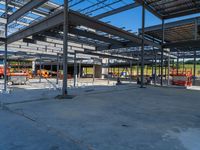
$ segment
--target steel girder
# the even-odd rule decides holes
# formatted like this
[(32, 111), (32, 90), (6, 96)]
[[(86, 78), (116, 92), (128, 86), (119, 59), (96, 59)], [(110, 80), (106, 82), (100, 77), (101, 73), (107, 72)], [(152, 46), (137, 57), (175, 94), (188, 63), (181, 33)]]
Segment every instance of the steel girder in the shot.
[[(142, 39), (139, 37), (133, 34), (128, 32), (121, 29), (94, 19), (73, 11), (70, 11), (69, 14), (69, 21), (70, 25), (75, 26), (84, 26), (110, 34), (121, 37), (125, 39), (130, 40), (132, 43), (137, 45), (141, 43)], [(12, 43), (13, 42), (38, 33), (57, 27), (63, 24), (63, 10), (61, 10), (46, 18), (34, 24), (32, 24), (28, 27), (8, 36), (8, 43)], [(160, 47), (160, 45), (147, 40), (145, 40), (145, 44), (148, 45), (153, 45), (157, 47)]]
[(115, 14), (128, 10), (135, 8), (139, 6), (140, 6), (140, 4), (135, 2), (135, 3), (127, 5), (124, 6), (110, 11), (100, 14), (92, 18), (98, 19), (101, 19)]
[(91, 50), (87, 50), (83, 52), (76, 52), (78, 53), (92, 55), (101, 57), (105, 58), (109, 58), (118, 59), (124, 60), (135, 61), (139, 59), (128, 56), (125, 56), (113, 54), (98, 52), (94, 51), (93, 53)]
[(32, 0), (26, 4), (19, 9), (10, 16), (8, 18), (8, 24), (15, 20), (19, 18), (26, 13), (40, 6), (49, 0), (40, 0), (42, 1), (36, 0)]

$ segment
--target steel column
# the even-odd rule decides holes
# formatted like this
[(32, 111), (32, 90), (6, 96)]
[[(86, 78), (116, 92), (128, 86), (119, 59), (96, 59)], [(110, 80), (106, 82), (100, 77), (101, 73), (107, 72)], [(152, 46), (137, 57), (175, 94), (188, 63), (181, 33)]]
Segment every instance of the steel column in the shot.
[(168, 80), (167, 84), (169, 87), (170, 83), (170, 52), (169, 50), (168, 57)]
[(132, 61), (130, 61), (130, 83), (132, 80)]
[(185, 70), (185, 53), (183, 56), (183, 70)]
[(144, 86), (144, 35), (145, 21), (145, 10), (144, 3), (143, 1), (142, 8), (142, 38), (141, 53), (141, 83), (140, 87), (143, 88)]
[[(53, 74), (52, 75), (53, 69), (53, 65), (51, 63), (51, 70), (50, 68), (51, 72), (51, 78)], [(52, 63), (53, 63), (53, 62), (52, 61)]]
[(109, 64), (110, 66), (109, 61), (109, 57), (108, 59), (108, 64), (107, 62), (108, 66), (108, 71), (107, 78), (108, 86), (110, 82), (109, 77)]
[(93, 58), (93, 85), (95, 81), (95, 58)]
[[(137, 73), (136, 71), (137, 78), (138, 80), (139, 72), (139, 59), (137, 62)], [(139, 58), (139, 57), (138, 56), (138, 58)]]
[(4, 90), (6, 93), (7, 89), (7, 42), (8, 28), (7, 19), (8, 21), (8, 1), (6, 0), (5, 3), (5, 16), (6, 20), (5, 27), (5, 45), (4, 60)]
[(18, 57), (18, 71), (20, 68), (20, 59)]
[(162, 87), (163, 85), (163, 63), (164, 65), (163, 61), (164, 62), (163, 58), (164, 54), (164, 47), (163, 49), (164, 41), (164, 19), (162, 19), (162, 41), (161, 54), (161, 83), (160, 83)]
[(161, 60), (159, 60), (159, 77), (161, 74)]
[[(196, 63), (197, 65), (196, 59), (197, 55), (196, 57), (196, 49), (194, 52), (194, 63), (193, 76), (194, 80), (193, 78), (193, 83), (195, 86), (196, 78)], [(197, 40), (198, 32), (198, 21), (199, 20), (195, 19), (195, 40)]]
[(177, 56), (177, 60), (176, 67), (177, 73), (178, 75), (179, 67), (179, 52)]
[(150, 60), (152, 61), (151, 68), (151, 72), (152, 72), (151, 76), (153, 77), (154, 69), (154, 62), (153, 64), (154, 60), (155, 59)]
[(39, 83), (41, 83), (42, 74), (41, 71), (42, 67), (41, 69), (41, 54), (40, 56), (39, 69), (40, 70), (39, 79)]
[(68, 6), (68, 0), (64, 0), (64, 25), (63, 30), (64, 34), (63, 43), (63, 80), (62, 95), (64, 96), (68, 94), (67, 87), (67, 83), (68, 67), (68, 29), (69, 31), (68, 26), (68, 11), (69, 13)]
[(76, 51), (74, 54), (74, 87), (76, 87), (77, 83), (77, 64)]
[(59, 76), (58, 77), (59, 71), (59, 54), (57, 54), (57, 68), (56, 72), (57, 70), (56, 77), (56, 84), (58, 84), (58, 80)]
[(155, 67), (154, 80), (154, 85), (156, 85), (157, 75), (157, 52), (155, 51), (154, 50), (155, 54)]
[(118, 77), (120, 77), (120, 69), (118, 65)]
[(194, 64), (193, 68), (194, 67), (193, 72), (193, 76), (194, 80), (193, 78), (193, 83), (195, 86), (196, 78), (196, 63), (197, 65), (196, 56), (196, 51), (194, 51)]
[(165, 59), (165, 64), (164, 62), (165, 66), (165, 81), (167, 78), (167, 63), (166, 65), (167, 59)]
[(81, 75), (81, 61), (80, 59), (79, 66), (79, 72), (78, 77), (80, 81)]

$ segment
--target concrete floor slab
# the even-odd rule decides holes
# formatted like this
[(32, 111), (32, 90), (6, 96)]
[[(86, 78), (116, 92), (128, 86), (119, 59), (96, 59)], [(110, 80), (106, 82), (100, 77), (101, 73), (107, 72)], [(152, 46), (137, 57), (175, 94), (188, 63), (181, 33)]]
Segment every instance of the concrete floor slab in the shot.
[[(158, 150), (195, 150), (200, 149), (199, 143), (200, 135), (200, 114), (199, 110), (200, 106), (200, 92), (186, 89), (162, 87), (164, 88), (149, 86), (143, 90), (139, 86), (134, 84), (127, 84), (120, 86), (106, 86), (107, 81), (100, 86), (95, 86), (72, 88), (69, 89), (70, 93), (76, 95), (75, 99), (60, 100), (54, 98), (60, 91), (49, 89), (40, 89), (47, 83), (32, 83), (32, 85), (20, 86), (14, 86), (14, 91), (7, 95), (0, 95), (0, 100), (5, 108), (0, 111), (0, 149), (10, 150), (11, 149), (19, 150), (23, 149), (62, 150), (68, 149), (72, 150), (79, 149), (104, 150)], [(33, 85), (35, 88), (37, 84), (38, 88), (34, 89)]]
[[(77, 149), (77, 144), (79, 149), (105, 150), (109, 149), (118, 150), (195, 150), (200, 148), (197, 142), (200, 138), (200, 134), (193, 134), (200, 132), (200, 98), (200, 92), (191, 90), (175, 88), (162, 88), (150, 86), (144, 89), (138, 88), (138, 85), (123, 85), (125, 86), (111, 87), (100, 87), (101, 90), (87, 92), (83, 91), (73, 99), (67, 100), (57, 100), (49, 97), (47, 101), (37, 101), (7, 104), (6, 107), (9, 112), (1, 111), (1, 116), (8, 116), (4, 114), (11, 112), (13, 113), (9, 119), (4, 117), (0, 120), (8, 124), (11, 122), (15, 122), (15, 116), (16, 116), (23, 120), (21, 129), (18, 125), (19, 131), (11, 130), (13, 135), (20, 135), (21, 140), (27, 137), (22, 134), (19, 134), (24, 127), (30, 127), (26, 134), (36, 131), (37, 135), (32, 135), (33, 141), (36, 140), (33, 144), (36, 148), (40, 146), (40, 142), (37, 143), (37, 137), (46, 138), (43, 134), (50, 129), (51, 136), (53, 141), (61, 138), (61, 142), (63, 140), (65, 145), (75, 144), (75, 147), (71, 147), (71, 150)], [(9, 143), (3, 138), (8, 127), (6, 125), (1, 128), (1, 130), (6, 130), (0, 136), (4, 145), (8, 147)], [(7, 134), (7, 138), (12, 142), (16, 140)], [(17, 146), (25, 144), (23, 142), (13, 147), (20, 150)], [(65, 140), (69, 140), (73, 143), (65, 143)], [(62, 142), (58, 148), (63, 149)], [(31, 127), (37, 124), (37, 128)], [(49, 146), (43, 149), (48, 150)], [(81, 91), (78, 89), (73, 89), (76, 91)], [(38, 127), (42, 131), (38, 131)], [(48, 143), (47, 139), (44, 143)], [(34, 97), (35, 93), (31, 96)], [(190, 146), (194, 144), (196, 146)], [(12, 123), (16, 126), (17, 124)], [(192, 141), (188, 139), (193, 139)]]

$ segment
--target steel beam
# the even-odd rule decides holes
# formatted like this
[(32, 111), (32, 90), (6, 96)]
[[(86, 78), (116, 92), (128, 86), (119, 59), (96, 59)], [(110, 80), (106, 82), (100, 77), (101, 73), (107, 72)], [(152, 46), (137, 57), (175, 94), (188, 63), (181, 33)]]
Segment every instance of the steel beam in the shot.
[(118, 55), (113, 54), (96, 52), (97, 51), (93, 52), (88, 50), (87, 52), (87, 50), (83, 52), (80, 51), (76, 53), (91, 55), (98, 56), (106, 58), (111, 58), (124, 60), (128, 60), (135, 61), (139, 59), (135, 58), (126, 56)]
[(7, 4), (8, 4), (13, 0), (7, 0)]
[(74, 28), (70, 28), (69, 32), (76, 35), (83, 36), (89, 38), (97, 39), (97, 40), (113, 44), (117, 45), (121, 45), (122, 47), (122, 43), (118, 41), (107, 37), (101, 36), (97, 34), (96, 34), (93, 32), (86, 31), (82, 30), (79, 30)]
[(198, 6), (197, 5), (198, 9), (196, 10), (186, 9), (183, 11), (181, 11), (177, 13), (173, 13), (172, 15), (165, 16), (162, 18), (166, 19), (170, 19), (184, 16), (189, 15), (196, 14), (200, 12), (200, 10)]
[[(168, 43), (164, 44), (164, 48), (175, 48), (175, 47), (180, 49), (181, 51), (181, 48), (193, 47), (196, 48), (194, 47), (199, 48), (200, 48), (200, 39), (196, 40), (191, 40), (176, 42)], [(172, 51), (174, 51), (173, 49)]]
[[(70, 20), (69, 24), (72, 25), (82, 25), (97, 30), (113, 35), (129, 40), (133, 43), (139, 45), (137, 44), (141, 44), (142, 40), (140, 37), (133, 34), (129, 32), (105, 23), (86, 16), (76, 12), (72, 11), (70, 11), (69, 14), (69, 20)], [(39, 23), (32, 24), (28, 27), (8, 36), (8, 43), (12, 43), (13, 42), (38, 33), (42, 32), (46, 30), (51, 29), (55, 27), (63, 24), (63, 11), (61, 10), (46, 18), (38, 22)], [(152, 42), (148, 40), (144, 40), (145, 45), (150, 45), (154, 44)], [(156, 47), (160, 48), (160, 45), (154, 43)]]
[(32, 0), (26, 4), (19, 9), (10, 16), (9, 16), (8, 20), (8, 24), (15, 20), (19, 19), (21, 16), (30, 11), (40, 6), (49, 0), (40, 0), (42, 1), (38, 0)]
[(113, 10), (100, 14), (92, 18), (97, 19), (101, 19), (112, 15), (117, 14), (121, 12), (125, 12), (124, 11), (132, 9), (137, 7), (141, 5), (140, 4), (136, 2), (135, 3), (126, 5), (122, 7), (117, 8)]
[[(186, 25), (192, 23), (194, 23), (194, 20), (198, 19), (200, 17), (194, 17), (196, 18), (192, 18), (181, 20), (168, 23), (165, 24), (165, 29), (172, 28), (172, 27), (176, 27)], [(158, 25), (147, 27), (145, 28), (145, 32), (149, 32), (157, 30), (161, 30), (162, 28), (162, 24), (159, 25)], [(141, 29), (138, 30), (141, 31)]]
[(146, 9), (160, 19), (161, 19), (164, 17), (162, 16), (156, 11), (150, 7), (146, 4), (145, 5), (145, 0), (134, 0), (137, 2), (141, 4), (141, 6), (142, 4), (144, 8), (145, 6), (145, 10)]

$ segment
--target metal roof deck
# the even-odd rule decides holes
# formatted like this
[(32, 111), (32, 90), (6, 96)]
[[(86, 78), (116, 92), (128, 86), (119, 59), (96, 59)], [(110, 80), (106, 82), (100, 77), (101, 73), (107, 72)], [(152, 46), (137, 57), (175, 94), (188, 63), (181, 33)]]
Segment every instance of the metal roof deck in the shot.
[(179, 17), (192, 14), (199, 13), (200, 11), (200, 0), (136, 0), (137, 2), (142, 3), (144, 2), (145, 7), (150, 11), (160, 18), (164, 19), (168, 19), (172, 18)]
[[(198, 29), (197, 39), (200, 39), (200, 18), (190, 18), (192, 19), (188, 19), (179, 21), (172, 22), (170, 23), (166, 23), (164, 27), (164, 34), (165, 42), (177, 42), (182, 41), (193, 40), (195, 39), (196, 21), (197, 23), (197, 31)], [(161, 41), (162, 39), (162, 25), (155, 25), (157, 26), (153, 26), (145, 28), (145, 34)]]

